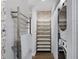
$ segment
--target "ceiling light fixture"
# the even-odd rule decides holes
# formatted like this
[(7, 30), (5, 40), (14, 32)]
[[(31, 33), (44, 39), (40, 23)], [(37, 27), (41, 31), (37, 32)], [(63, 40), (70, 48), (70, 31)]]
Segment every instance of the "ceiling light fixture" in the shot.
[(41, 0), (43, 2), (46, 0)]

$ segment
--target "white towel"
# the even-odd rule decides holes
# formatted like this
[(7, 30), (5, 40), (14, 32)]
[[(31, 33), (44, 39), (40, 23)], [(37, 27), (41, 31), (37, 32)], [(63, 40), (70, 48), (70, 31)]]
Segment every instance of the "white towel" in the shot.
[(30, 34), (24, 34), (22, 35), (21, 36), (21, 47), (22, 59), (32, 59), (32, 38)]

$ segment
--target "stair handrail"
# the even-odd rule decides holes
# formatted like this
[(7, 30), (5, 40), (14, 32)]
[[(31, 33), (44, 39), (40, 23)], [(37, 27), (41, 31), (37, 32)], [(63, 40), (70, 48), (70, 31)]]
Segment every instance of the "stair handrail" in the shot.
[[(18, 13), (21, 15), (27, 19), (27, 22), (25, 19), (26, 23), (29, 23), (30, 25), (29, 31), (30, 29), (29, 33), (31, 34), (31, 17), (28, 17), (21, 12)], [(19, 12), (18, 11), (11, 11), (11, 14), (12, 18), (16, 18), (19, 17), (12, 14), (17, 13)]]

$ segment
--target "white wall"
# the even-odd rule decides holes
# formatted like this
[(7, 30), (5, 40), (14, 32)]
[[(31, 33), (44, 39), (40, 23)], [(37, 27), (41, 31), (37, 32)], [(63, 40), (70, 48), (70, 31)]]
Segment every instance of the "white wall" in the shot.
[(13, 28), (14, 30), (13, 26), (13, 22), (10, 14), (10, 10), (9, 7), (10, 9), (9, 5), (5, 6), (9, 8), (6, 8), (6, 16), (7, 14), (6, 19), (6, 54), (5, 52), (6, 56), (5, 58), (8, 59), (14, 59), (14, 54), (11, 47), (13, 46), (14, 42), (14, 32)]
[(36, 32), (37, 28), (37, 11), (34, 9), (32, 9), (32, 16), (31, 25), (32, 29), (31, 27), (32, 37), (32, 46), (33, 44), (32, 49), (32, 55), (35, 56), (36, 52), (36, 34), (37, 30)]
[(13, 10), (17, 10), (17, 7), (20, 6), (20, 12), (21, 12), (27, 16), (29, 16), (29, 9), (26, 4), (27, 1), (25, 0), (19, 0), (21, 1), (17, 0), (7, 0), (7, 2), (5, 6), (6, 6), (6, 16), (7, 14), (6, 19), (6, 59), (16, 59), (14, 57), (14, 53), (11, 48), (13, 46), (14, 42), (14, 23), (12, 18), (11, 17), (11, 11)]
[(72, 7), (73, 5), (72, 10), (72, 59), (78, 59), (78, 0), (72, 0)]
[[(68, 7), (67, 12), (68, 10), (67, 15), (68, 15), (67, 18), (69, 23), (70, 21), (69, 25), (71, 26), (67, 27), (71, 29), (70, 30), (67, 34), (69, 35), (67, 35), (68, 37), (68, 42), (67, 40), (68, 44), (67, 42), (68, 46), (67, 49), (68, 47), (67, 54), (67, 59), (78, 59), (78, 49), (77, 51), (78, 47), (78, 33), (77, 35), (78, 31), (78, 26), (77, 28), (78, 24), (77, 21), (78, 21), (77, 17), (78, 18), (77, 12), (78, 14), (77, 7), (77, 3), (78, 5), (77, 0), (68, 0), (67, 5), (68, 3)], [(70, 38), (71, 37), (73, 38)], [(69, 50), (69, 48), (70, 48), (70, 49)]]
[(30, 11), (27, 0), (7, 0), (7, 3), (8, 7), (6, 8), (10, 8), (8, 9), (15, 11), (13, 10), (17, 10), (17, 7), (20, 7), (20, 12), (21, 12), (27, 16), (29, 16)]
[(51, 22), (51, 30), (52, 28), (51, 32), (52, 38), (51, 36), (52, 41), (51, 39), (52, 43), (52, 52), (53, 54), (55, 59), (58, 59), (58, 22), (57, 24), (58, 20), (58, 15), (57, 17), (58, 13), (58, 9), (57, 11), (56, 9), (52, 15)]

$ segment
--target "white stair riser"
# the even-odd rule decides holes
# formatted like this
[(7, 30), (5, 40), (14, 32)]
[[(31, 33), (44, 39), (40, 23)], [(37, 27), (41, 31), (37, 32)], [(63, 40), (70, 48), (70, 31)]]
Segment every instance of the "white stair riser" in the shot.
[(47, 32), (40, 31), (36, 33), (38, 34), (36, 35), (42, 34), (46, 34), (44, 35), (49, 34), (51, 33), (49, 32), (45, 31)]
[(51, 40), (49, 39), (42, 39), (38, 38), (37, 40)]
[(50, 42), (37, 42), (37, 44), (50, 44)]
[(39, 27), (38, 31), (50, 31), (50, 29), (41, 28), (41, 30)]
[(50, 26), (45, 27), (47, 26), (38, 26), (37, 29), (51, 29)]
[(39, 23), (36, 25), (50, 25), (49, 21), (48, 23)]
[(50, 32), (50, 28), (37, 28), (38, 32), (40, 30), (49, 30)]
[(50, 31), (37, 31), (37, 33), (50, 33)]
[(39, 24), (41, 25), (37, 25), (37, 27), (49, 28), (50, 28), (50, 25), (43, 25)]
[(38, 37), (40, 36), (44, 37), (42, 36), (46, 37), (49, 36), (50, 38), (50, 35), (37, 35)]
[(50, 49), (37, 49), (37, 51), (50, 51)]
[(50, 49), (50, 45), (39, 45), (36, 47), (49, 47)]
[(45, 18), (43, 19), (39, 18), (38, 21), (38, 22), (41, 21), (50, 21), (50, 19), (49, 18)]

